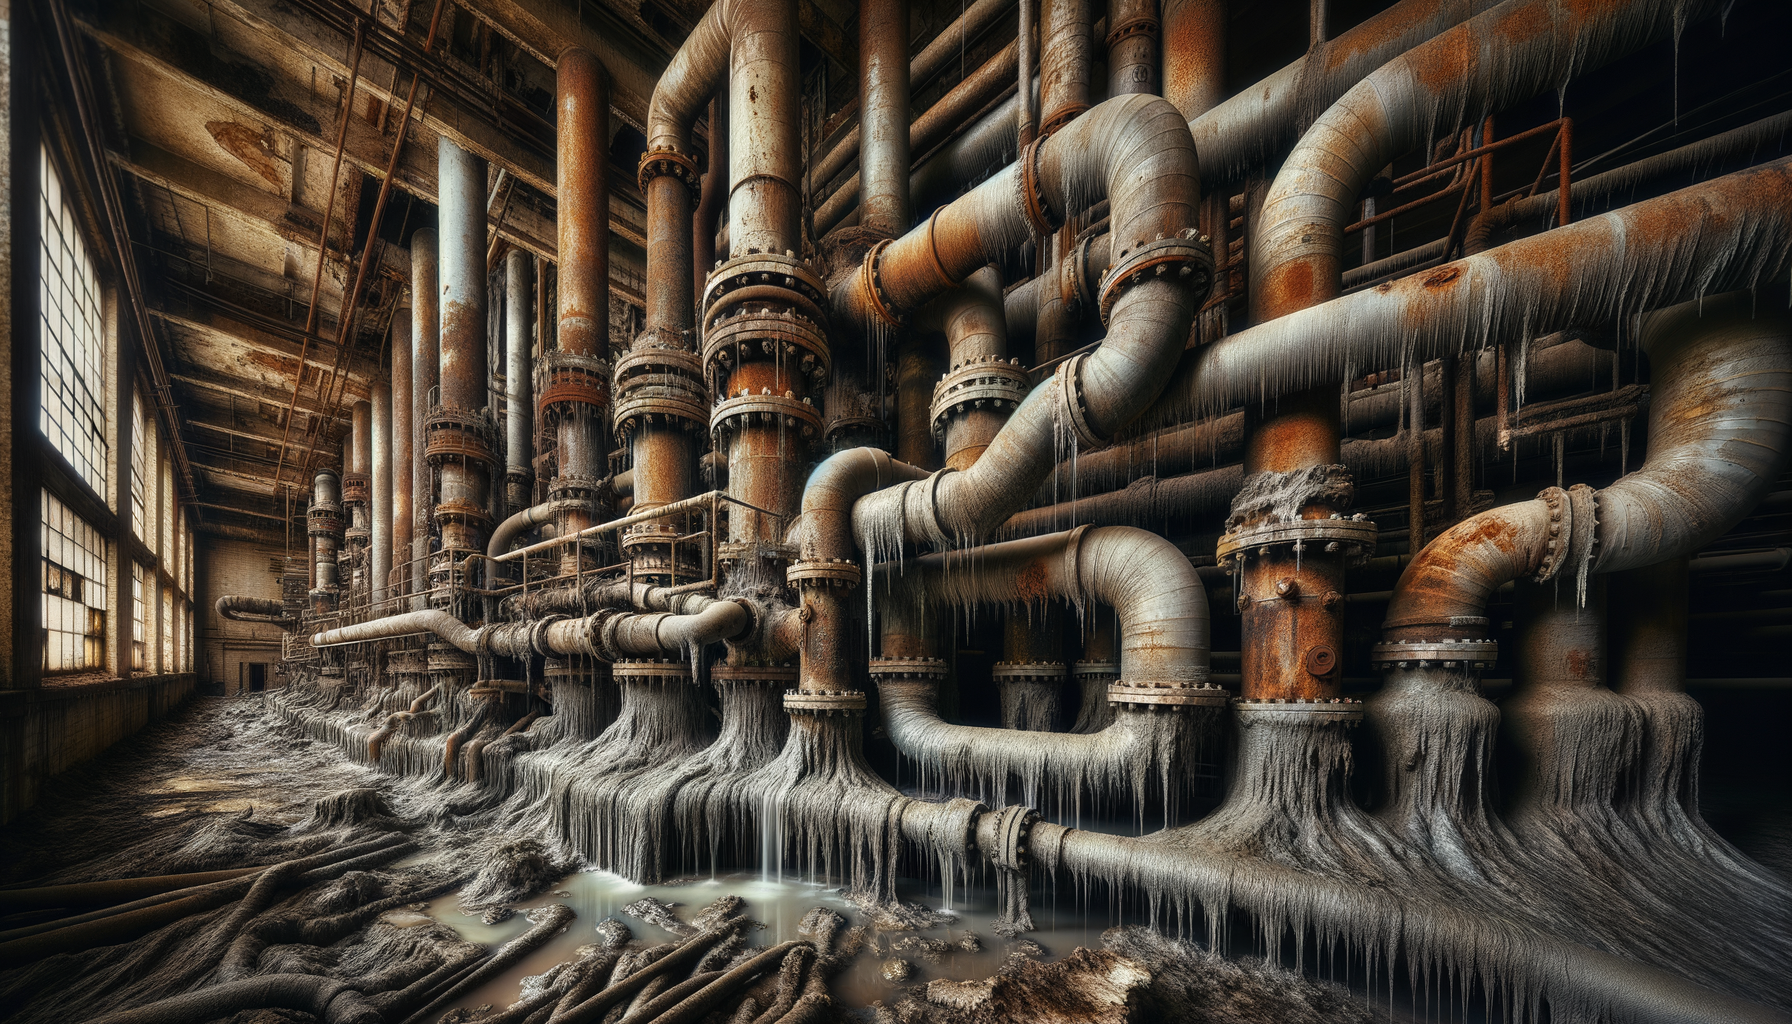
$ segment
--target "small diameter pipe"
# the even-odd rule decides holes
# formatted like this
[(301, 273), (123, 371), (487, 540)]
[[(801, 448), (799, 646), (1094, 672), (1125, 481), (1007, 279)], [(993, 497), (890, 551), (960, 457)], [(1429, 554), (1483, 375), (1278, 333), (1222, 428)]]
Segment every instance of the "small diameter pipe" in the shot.
[(391, 345), (390, 433), (387, 441), (392, 500), (388, 517), (390, 524), (389, 559), (396, 572), (389, 572), (384, 584), (395, 609), (402, 606), (397, 599), (408, 590), (405, 568), (412, 556), (413, 513), (412, 424), (414, 411), (412, 362), (413, 350), (411, 309), (401, 308), (394, 312)]
[(573, 909), (561, 903), (551, 903), (542, 909), (540, 918), (530, 930), (506, 943), (497, 953), (435, 997), (427, 1005), (404, 1018), (408, 1022), (421, 1022), (430, 1019), (462, 994), (499, 975), (560, 932), (575, 916)]
[(372, 387), (371, 443), (372, 471), (369, 518), (371, 536), (370, 553), (370, 581), (371, 607), (377, 612), (385, 610), (388, 582), (392, 565), (392, 518), (389, 511), (393, 506), (393, 465), (391, 444), (392, 424), (392, 395), (390, 385), (377, 381)]
[(468, 626), (446, 611), (434, 610), (411, 612), (313, 634), (311, 644), (319, 648), (432, 633), (463, 652), (477, 654), (487, 651), (509, 657), (585, 655), (611, 660), (630, 657), (681, 657), (693, 648), (738, 637), (751, 628), (754, 617), (744, 603), (688, 593), (664, 598), (671, 611), (642, 613), (599, 612), (587, 618), (554, 620), (544, 624), (529, 620), (476, 627)]
[(506, 330), (505, 339), (506, 367), (506, 502), (512, 509), (526, 504), (531, 492), (534, 425), (531, 371), (533, 337), (534, 257), (522, 250), (513, 248), (506, 256), (505, 301)]
[(91, 1020), (90, 1024), (184, 1024), (232, 1017), (244, 1010), (281, 1009), (308, 1013), (326, 1024), (381, 1024), (383, 1017), (360, 993), (345, 982), (318, 975), (300, 974), (273, 974), (215, 985), (132, 1009), (113, 1012)]

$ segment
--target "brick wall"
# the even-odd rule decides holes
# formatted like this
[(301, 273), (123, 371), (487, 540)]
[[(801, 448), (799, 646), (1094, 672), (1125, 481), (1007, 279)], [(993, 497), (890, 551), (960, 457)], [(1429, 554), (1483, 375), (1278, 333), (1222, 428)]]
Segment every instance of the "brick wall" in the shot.
[(285, 551), (248, 542), (200, 535), (196, 551), (200, 593), (197, 604), (199, 642), (195, 667), (201, 682), (224, 686), (226, 693), (235, 693), (240, 681), (247, 686), (250, 664), (265, 663), (267, 686), (280, 685), (275, 667), (279, 661), (282, 630), (270, 624), (233, 621), (221, 618), (214, 609), (219, 596), (232, 595), (279, 600), (281, 596), (279, 569), (284, 560)]
[(52, 679), (34, 690), (0, 690), (0, 823), (9, 822), (35, 803), (46, 779), (90, 759), (168, 712), (194, 693), (194, 675), (177, 674), (82, 682)]

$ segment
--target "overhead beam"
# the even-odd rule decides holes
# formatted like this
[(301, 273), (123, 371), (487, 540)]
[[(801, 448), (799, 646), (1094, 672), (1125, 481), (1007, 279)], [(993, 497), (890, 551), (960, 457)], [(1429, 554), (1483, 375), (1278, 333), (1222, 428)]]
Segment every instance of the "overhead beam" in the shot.
[[(277, 447), (281, 444), (282, 438), (278, 432), (272, 431), (264, 433), (200, 418), (192, 417), (184, 421), (184, 426)], [(341, 456), (342, 444), (325, 440), (306, 445), (294, 440), (287, 446), (303, 450), (310, 449), (329, 456)]]
[[(220, 312), (197, 310), (182, 314), (151, 306), (151, 314), (169, 324), (226, 345), (245, 346), (269, 350), (270, 355), (262, 362), (270, 368), (289, 367), (288, 374), (296, 372), (302, 345), (281, 334)], [(376, 355), (361, 351), (351, 350), (344, 369), (350, 377), (369, 382), (381, 376), (381, 369)], [(340, 351), (334, 342), (314, 338), (305, 356), (305, 364), (327, 373), (336, 364)]]
[[(244, 379), (193, 367), (184, 367), (182, 372), (170, 373), (170, 379), (188, 387), (203, 388), (219, 394), (230, 395), (250, 401), (270, 404), (284, 409), (292, 399), (291, 393), (272, 388)], [(332, 420), (346, 424), (350, 418), (347, 405), (321, 413), (319, 404), (313, 396), (301, 395), (295, 407), (296, 411), (311, 416), (325, 415)]]

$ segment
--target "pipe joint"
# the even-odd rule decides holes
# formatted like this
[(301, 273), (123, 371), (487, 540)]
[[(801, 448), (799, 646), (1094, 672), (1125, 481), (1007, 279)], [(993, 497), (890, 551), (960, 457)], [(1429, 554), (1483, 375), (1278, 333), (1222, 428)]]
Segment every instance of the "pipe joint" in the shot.
[(650, 182), (656, 178), (664, 176), (674, 177), (684, 184), (694, 200), (700, 192), (700, 173), (695, 158), (673, 146), (664, 144), (657, 144), (650, 147), (639, 159), (637, 174), (637, 186), (644, 196), (648, 191)]
[(1212, 289), (1213, 261), (1208, 235), (1199, 235), (1195, 228), (1187, 228), (1169, 237), (1159, 234), (1155, 240), (1115, 253), (1113, 263), (1102, 276), (1098, 301), (1098, 313), (1104, 326), (1110, 323), (1115, 304), (1126, 291), (1148, 279), (1166, 277), (1172, 274), (1190, 287), (1190, 302), (1198, 306), (1206, 300)]

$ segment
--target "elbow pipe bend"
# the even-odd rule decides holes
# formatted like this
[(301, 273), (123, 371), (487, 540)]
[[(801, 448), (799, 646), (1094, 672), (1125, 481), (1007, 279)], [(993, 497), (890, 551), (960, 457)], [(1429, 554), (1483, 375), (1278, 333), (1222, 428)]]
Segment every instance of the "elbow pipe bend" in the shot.
[(312, 647), (323, 647), (388, 639), (430, 631), (464, 653), (478, 653), (481, 630), (466, 625), (449, 613), (438, 610), (424, 610), (405, 613), (316, 633), (311, 638)]
[(508, 552), (515, 541), (538, 526), (551, 523), (557, 513), (576, 509), (582, 510), (588, 507), (583, 501), (562, 499), (531, 506), (507, 518), (495, 528), (488, 543), (487, 557), (496, 558)]
[(812, 472), (803, 490), (800, 521), (792, 538), (807, 560), (856, 559), (857, 553), (853, 528), (855, 507), (862, 497), (901, 482), (927, 479), (929, 472), (897, 460), (877, 448), (857, 448), (839, 452), (820, 462)]
[(1079, 878), (1095, 877), (1153, 892), (1178, 892), (1206, 906), (1239, 909), (1261, 920), (1286, 921), (1289, 891), (1309, 893), (1308, 906), (1328, 908), (1305, 923), (1321, 934), (1361, 933), (1364, 922), (1380, 922), (1380, 948), (1405, 949), (1414, 961), (1432, 956), (1466, 971), (1487, 971), (1486, 950), (1502, 950), (1506, 968), (1498, 976), (1510, 991), (1536, 992), (1548, 999), (1562, 999), (1578, 1011), (1604, 1010), (1597, 1017), (1632, 1024), (1792, 1024), (1792, 1017), (1778, 1010), (1718, 992), (1671, 973), (1549, 936), (1500, 919), (1480, 916), (1426, 899), (1395, 898), (1358, 882), (1297, 871), (1251, 858), (1211, 851), (1171, 847), (1146, 839), (1101, 834), (1043, 823), (1034, 825), (1025, 839), (1037, 862), (1053, 864)]
[(1602, 490), (1549, 488), (1537, 499), (1490, 510), (1460, 523), (1426, 547), (1407, 567), (1396, 586), (1384, 624), (1385, 641), (1483, 638), (1487, 601), (1502, 584), (1529, 575), (1540, 582), (1565, 571), (1578, 576), (1631, 569), (1690, 554), (1728, 530), (1760, 501), (1792, 460), (1792, 322), (1782, 315), (1754, 317), (1749, 294), (1732, 293), (1665, 309), (1643, 317), (1641, 338), (1651, 364), (1649, 447), (1643, 466)]
[(1062, 363), (1055, 374), (1030, 392), (974, 465), (961, 472), (949, 470), (867, 497), (854, 512), (861, 529), (901, 543), (947, 547), (962, 539), (979, 539), (1012, 515), (1053, 468), (1054, 439), (1070, 431), (1082, 450), (1101, 446), (1156, 399), (1184, 349), (1188, 332), (1211, 277), (1211, 258), (1194, 234), (1200, 195), (1198, 162), (1185, 120), (1163, 99), (1136, 94), (1109, 99), (1028, 150), (1012, 165), (901, 238), (872, 249), (860, 271), (835, 288), (835, 307), (848, 322), (888, 326), (959, 284), (1002, 252), (1101, 198), (1109, 200), (1111, 233), (1121, 248), (1097, 302), (1110, 329), (1097, 351)]
[(230, 595), (219, 597), (215, 604), (215, 610), (220, 617), (233, 621), (274, 624), (290, 629), (294, 623), (287, 614), (283, 603), (279, 600)]
[[(1716, 8), (1709, 0), (1620, 0), (1582, 7), (1555, 0), (1509, 0), (1398, 56), (1353, 86), (1306, 130), (1273, 182), (1258, 218), (1264, 230), (1253, 234), (1249, 263), (1251, 304), (1257, 320), (1270, 320), (1335, 297), (1341, 291), (1343, 232), (1362, 190), (1383, 167), (1466, 115), (1474, 119), (1559, 85), (1569, 73), (1596, 68), (1625, 53), (1677, 31), (1682, 23)], [(1436, 72), (1442, 67), (1461, 70), (1445, 76)]]

